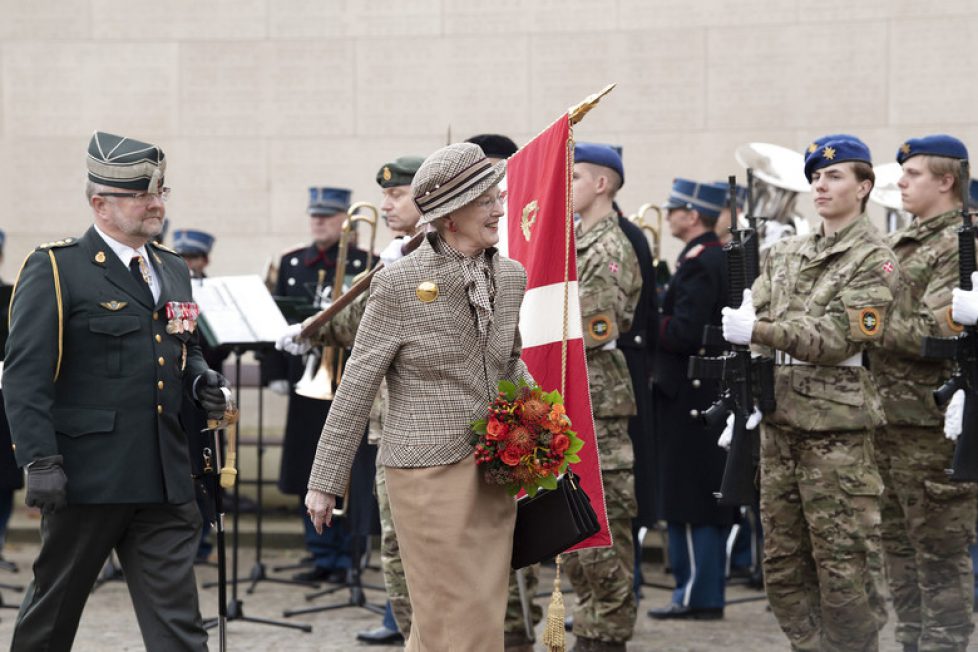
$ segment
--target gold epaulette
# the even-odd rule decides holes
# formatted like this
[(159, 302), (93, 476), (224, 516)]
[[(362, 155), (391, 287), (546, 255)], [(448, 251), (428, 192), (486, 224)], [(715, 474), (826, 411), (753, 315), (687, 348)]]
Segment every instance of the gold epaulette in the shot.
[(160, 243), (154, 241), (149, 242), (156, 248), (169, 253), (175, 255), (179, 256), (180, 254), (175, 250)]
[(38, 245), (36, 250), (48, 249), (52, 248), (70, 246), (78, 243), (78, 241), (74, 238), (69, 237), (61, 240), (44, 243)]

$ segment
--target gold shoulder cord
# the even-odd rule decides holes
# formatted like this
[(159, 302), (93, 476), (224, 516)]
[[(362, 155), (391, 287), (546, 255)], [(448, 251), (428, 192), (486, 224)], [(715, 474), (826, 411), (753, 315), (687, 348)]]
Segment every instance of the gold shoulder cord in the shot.
[(58, 355), (56, 368), (54, 376), (55, 383), (59, 376), (63, 353), (63, 309), (62, 296), (59, 271), (53, 251), (49, 248), (48, 253), (51, 261), (56, 299), (58, 311)]

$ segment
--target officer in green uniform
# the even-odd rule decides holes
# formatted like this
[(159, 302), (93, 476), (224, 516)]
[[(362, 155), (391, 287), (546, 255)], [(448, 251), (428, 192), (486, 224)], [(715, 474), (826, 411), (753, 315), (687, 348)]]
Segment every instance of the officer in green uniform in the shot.
[(873, 434), (885, 421), (876, 383), (862, 362), (863, 352), (882, 340), (899, 278), (896, 259), (865, 214), (865, 204), (874, 182), (869, 149), (851, 136), (811, 144), (804, 168), (812, 187), (815, 209), (823, 221), (818, 232), (780, 241), (769, 250), (752, 293), (746, 290), (742, 307), (723, 309), (723, 333), (728, 342), (741, 345), (754, 344), (775, 350), (777, 410), (764, 417), (761, 448), (761, 512), (765, 535), (764, 574), (770, 606), (794, 650), (846, 651), (878, 649), (877, 595), (871, 569), (873, 556), (878, 556), (881, 482), (874, 458)]
[(197, 342), (196, 315), (186, 263), (174, 252), (150, 241), (161, 230), (169, 188), (164, 188), (165, 157), (160, 147), (97, 131), (89, 142), (87, 194), (95, 223), (83, 236), (40, 245), (26, 260), (14, 289), (4, 379), (4, 397), (18, 463), (27, 469), (27, 504), (42, 509), (41, 548), (15, 627), (11, 650), (69, 650), (87, 597), (107, 555), (114, 549), (120, 559), (147, 650), (206, 650), (207, 637), (200, 618), (192, 565), (202, 524), (194, 499), (186, 437), (177, 417), (186, 387), (214, 419), (224, 415), (223, 377), (206, 367)]
[(574, 210), (581, 216), (575, 232), (579, 291), (591, 397), (609, 525), (613, 541), (613, 547), (581, 550), (566, 555), (565, 569), (577, 596), (573, 625), (577, 652), (623, 651), (633, 632), (636, 615), (636, 598), (633, 590), (634, 554), (630, 520), (636, 515), (632, 446), (628, 433), (628, 418), (636, 413), (634, 392), (623, 353), (615, 345), (618, 334), (629, 331), (642, 286), (641, 275), (635, 252), (619, 226), (612, 202), (624, 179), (621, 157), (611, 146), (579, 143), (576, 147), (573, 177)]
[(886, 237), (898, 258), (903, 283), (881, 349), (870, 353), (871, 367), (879, 385), (888, 424), (876, 433), (876, 456), (885, 487), (882, 499), (882, 535), (890, 590), (898, 620), (895, 636), (907, 651), (965, 650), (972, 628), (972, 575), (968, 544), (973, 540), (976, 515), (976, 484), (949, 481), (945, 473), (953, 458), (954, 443), (943, 436), (944, 415), (932, 399), (932, 391), (948, 379), (951, 370), (949, 362), (921, 359), (921, 339), (926, 336), (956, 336), (963, 328), (951, 318), (952, 290), (959, 284), (957, 229), (960, 225), (960, 161), (969, 157), (963, 142), (949, 135), (933, 135), (906, 141), (896, 153), (904, 172), (899, 182), (904, 209), (915, 217), (907, 227)]

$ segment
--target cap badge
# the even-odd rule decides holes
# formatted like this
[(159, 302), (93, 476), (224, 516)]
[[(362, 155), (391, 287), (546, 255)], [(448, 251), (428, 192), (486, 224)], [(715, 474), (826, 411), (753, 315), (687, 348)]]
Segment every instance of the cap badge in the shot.
[(384, 181), (390, 181), (392, 177), (392, 174), (388, 166), (384, 166), (382, 173), (382, 176)]
[(815, 153), (817, 151), (818, 147), (817, 143), (812, 142), (808, 147), (808, 153), (811, 154)]
[(836, 150), (830, 146), (826, 146), (823, 150), (823, 157), (828, 160), (833, 160), (836, 154)]
[(424, 303), (429, 303), (435, 301), (439, 294), (438, 286), (433, 282), (429, 281), (425, 281), (420, 283), (416, 290), (416, 294), (419, 300)]
[(906, 155), (910, 153), (911, 152), (911, 148), (909, 144), (910, 143), (904, 143), (900, 148), (903, 154)]

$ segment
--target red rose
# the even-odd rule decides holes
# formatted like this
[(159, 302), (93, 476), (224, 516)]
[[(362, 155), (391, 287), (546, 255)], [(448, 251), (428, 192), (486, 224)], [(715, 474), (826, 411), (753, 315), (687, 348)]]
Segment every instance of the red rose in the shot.
[(562, 454), (569, 448), (570, 442), (569, 438), (565, 435), (561, 434), (557, 434), (552, 437), (551, 448), (556, 454)]
[(522, 455), (518, 448), (510, 446), (505, 449), (499, 456), (504, 463), (509, 466), (517, 466), (521, 459)]
[(494, 417), (491, 417), (488, 421), (486, 429), (486, 438), (489, 440), (499, 440), (504, 438), (508, 433), (508, 428), (505, 424)]

